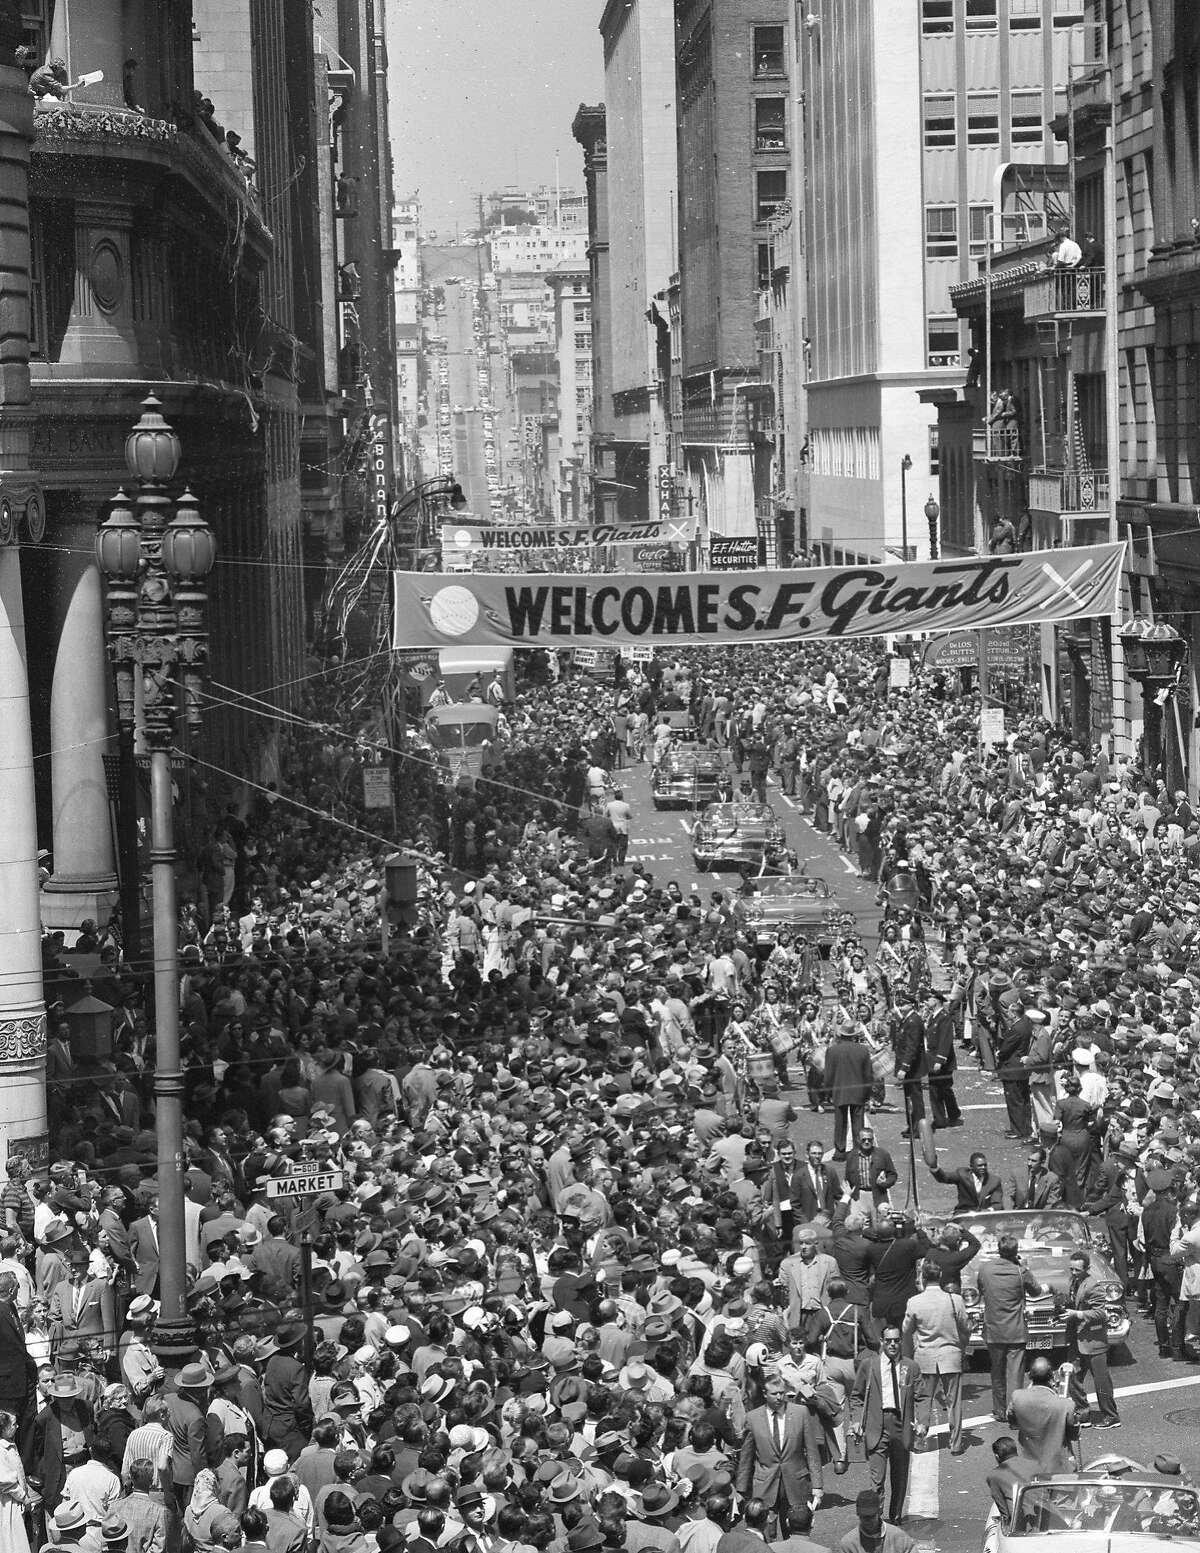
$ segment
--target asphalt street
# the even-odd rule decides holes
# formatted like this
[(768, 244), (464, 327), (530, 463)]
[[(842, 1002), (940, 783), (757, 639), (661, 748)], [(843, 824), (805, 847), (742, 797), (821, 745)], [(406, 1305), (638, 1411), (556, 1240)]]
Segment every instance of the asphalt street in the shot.
[[(1174, 1455), (1200, 1474), (1200, 1366), (1158, 1359), (1153, 1325), (1130, 1300), (1133, 1323), (1128, 1342), (1112, 1349), (1110, 1359), (1123, 1427), (1109, 1431), (1086, 1430), (1083, 1435), (1084, 1460), (1117, 1451), (1149, 1464), (1158, 1452)], [(963, 1381), (968, 1450), (958, 1459), (950, 1455), (944, 1428), (933, 1431), (925, 1449), (914, 1455), (905, 1528), (922, 1547), (950, 1553), (979, 1547), (989, 1498), (984, 1477), (993, 1463), (990, 1443), (1005, 1429), (991, 1421), (990, 1383), (985, 1363), (976, 1362)], [(702, 891), (737, 887), (737, 873), (698, 873), (690, 849), (691, 812), (683, 809), (656, 811), (650, 801), (647, 763), (616, 775), (635, 811), (628, 861), (641, 861), (659, 884), (677, 880), (686, 895), (694, 881)], [(810, 873), (826, 879), (839, 905), (854, 913), (873, 959), (881, 911), (875, 903), (876, 885), (860, 880), (850, 860), (772, 785), (767, 793), (801, 862)], [(967, 1126), (948, 1134), (941, 1160), (949, 1166), (964, 1164), (970, 1151), (980, 1147), (1005, 1181), (1024, 1164), (1024, 1150), (1003, 1137), (1007, 1121), (999, 1085), (962, 1054), (956, 1089)], [(914, 1165), (908, 1144), (901, 1139), (902, 1114), (895, 1108), (873, 1117), (878, 1141), (891, 1152), (901, 1176), (892, 1198), (897, 1205), (916, 1202), (923, 1212), (946, 1213), (953, 1207), (954, 1192), (932, 1180), (916, 1149)], [(814, 1525), (813, 1540), (833, 1548), (854, 1525), (853, 1498), (866, 1483), (865, 1466), (852, 1465), (848, 1475), (828, 1477), (824, 1502)], [(832, 1117), (804, 1111), (797, 1126), (797, 1140), (819, 1139), (832, 1150)]]

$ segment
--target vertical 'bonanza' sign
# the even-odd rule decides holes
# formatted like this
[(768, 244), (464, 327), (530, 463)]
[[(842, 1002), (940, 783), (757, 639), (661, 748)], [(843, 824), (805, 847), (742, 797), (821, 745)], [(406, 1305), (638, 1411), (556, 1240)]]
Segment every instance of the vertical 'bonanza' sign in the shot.
[(370, 462), (372, 504), (376, 525), (386, 526), (389, 516), (388, 465), (389, 443), (389, 422), (387, 417), (373, 414)]

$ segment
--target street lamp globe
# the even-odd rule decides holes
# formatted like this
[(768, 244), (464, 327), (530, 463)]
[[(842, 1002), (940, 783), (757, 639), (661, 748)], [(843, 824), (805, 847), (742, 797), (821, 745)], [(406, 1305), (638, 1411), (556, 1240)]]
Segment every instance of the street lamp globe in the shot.
[(99, 527), (94, 538), (94, 552), (98, 568), (109, 581), (119, 583), (131, 583), (137, 580), (140, 562), (141, 526), (134, 514), (124, 489), (118, 491), (106, 520)]
[(931, 525), (936, 523), (940, 516), (940, 507), (935, 497), (931, 494), (927, 500), (924, 507), (924, 512), (927, 519)]
[(164, 531), (162, 539), (162, 554), (164, 566), (171, 577), (182, 582), (200, 583), (211, 571), (216, 557), (215, 535), (200, 514), (197, 500), (190, 490), (186, 490), (176, 503), (176, 514)]
[(154, 395), (149, 395), (142, 403), (142, 416), (126, 437), (125, 450), (126, 464), (131, 476), (139, 481), (168, 482), (174, 477), (181, 455), (181, 445), (178, 436), (161, 414), (161, 404)]

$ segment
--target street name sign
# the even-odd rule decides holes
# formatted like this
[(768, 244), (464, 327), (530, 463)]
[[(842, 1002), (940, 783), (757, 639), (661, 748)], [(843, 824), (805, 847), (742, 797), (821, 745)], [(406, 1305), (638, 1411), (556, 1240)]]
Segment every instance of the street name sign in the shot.
[(341, 1190), (345, 1184), (345, 1171), (340, 1169), (304, 1169), (290, 1174), (268, 1178), (266, 1193), (268, 1200), (296, 1198)]

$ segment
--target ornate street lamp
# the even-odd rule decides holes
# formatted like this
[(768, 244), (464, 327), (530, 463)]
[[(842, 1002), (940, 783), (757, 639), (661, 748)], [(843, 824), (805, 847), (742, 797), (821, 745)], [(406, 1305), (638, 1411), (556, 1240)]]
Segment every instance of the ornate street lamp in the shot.
[(1147, 740), (1149, 759), (1152, 767), (1161, 754), (1165, 775), (1170, 776), (1170, 740), (1161, 727), (1158, 713), (1150, 719), (1150, 707), (1156, 707), (1164, 718), (1168, 702), (1172, 709), (1180, 771), (1186, 771), (1186, 751), (1177, 694), (1182, 667), (1188, 651), (1187, 643), (1178, 631), (1166, 621), (1153, 622), (1139, 613), (1122, 626), (1118, 634), (1122, 647), (1126, 669), (1130, 677), (1139, 683), (1147, 710)]
[(936, 560), (940, 558), (940, 507), (932, 492), (924, 506), (924, 511), (928, 525), (931, 559)]
[(131, 749), (136, 713), (136, 677), (141, 675), (144, 734), (150, 750), (156, 1055), (155, 1090), (159, 1201), (160, 1314), (156, 1327), (156, 1349), (166, 1364), (177, 1367), (195, 1351), (194, 1326), (187, 1316), (182, 1107), (184, 1088), (179, 1039), (178, 942), (171, 756), (180, 701), (188, 727), (201, 726), (200, 692), (207, 670), (208, 646), (204, 615), (207, 596), (204, 582), (215, 561), (215, 540), (189, 490), (173, 501), (166, 488), (178, 469), (181, 443), (152, 395), (143, 402), (143, 415), (126, 440), (126, 463), (136, 491), (133, 500), (119, 489), (95, 539), (95, 560), (106, 581), (109, 655), (114, 667), (118, 724)]

